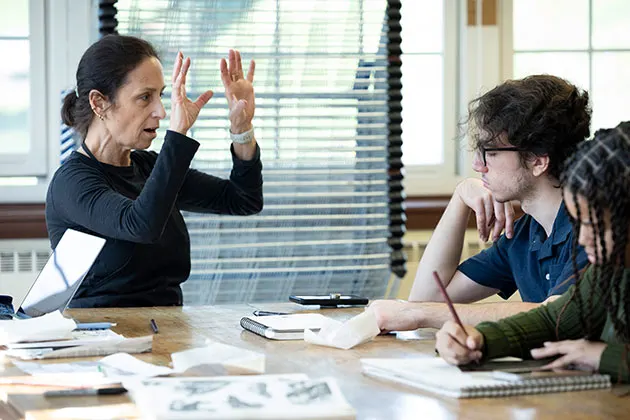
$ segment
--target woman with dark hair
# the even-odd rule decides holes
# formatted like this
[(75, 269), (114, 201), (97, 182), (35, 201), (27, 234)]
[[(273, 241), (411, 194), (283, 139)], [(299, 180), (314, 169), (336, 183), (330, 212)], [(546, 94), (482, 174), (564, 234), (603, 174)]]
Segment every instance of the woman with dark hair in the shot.
[(556, 368), (569, 366), (609, 374), (615, 381), (630, 382), (628, 351), (630, 344), (630, 245), (630, 122), (623, 122), (613, 129), (599, 130), (592, 141), (582, 143), (568, 161), (561, 178), (565, 203), (573, 221), (575, 255), (578, 241), (585, 249), (590, 265), (581, 272), (574, 263), (575, 285), (558, 299), (539, 308), (492, 323), (487, 322), (462, 330), (455, 322), (448, 321), (437, 334), (437, 349), (445, 360), (453, 364), (464, 364), (474, 360), (510, 356), (525, 358), (558, 357), (547, 367)]
[(206, 90), (194, 102), (186, 97), (186, 80), (191, 61), (178, 52), (172, 77), (170, 124), (160, 153), (145, 151), (156, 137), (160, 122), (166, 115), (161, 98), (165, 86), (161, 63), (155, 50), (148, 42), (131, 36), (109, 35), (92, 45), (81, 58), (76, 75), (76, 90), (65, 97), (62, 112), (63, 123), (74, 128), (83, 138), (82, 146), (56, 172), (49, 187), (46, 202), (46, 220), (51, 244), (54, 249), (66, 229), (70, 228), (106, 238), (106, 245), (70, 304), (74, 307), (96, 307), (182, 305), (181, 284), (190, 274), (190, 240), (181, 211), (245, 215), (258, 213), (263, 206), (260, 152), (253, 134), (252, 120), (255, 109), (253, 85), (254, 61), (250, 64), (248, 75), (244, 76), (239, 52), (230, 50), (228, 60), (221, 59), (220, 70), (228, 104), (233, 168), (228, 181), (191, 169), (190, 164), (200, 144), (186, 135), (202, 109), (214, 93)]

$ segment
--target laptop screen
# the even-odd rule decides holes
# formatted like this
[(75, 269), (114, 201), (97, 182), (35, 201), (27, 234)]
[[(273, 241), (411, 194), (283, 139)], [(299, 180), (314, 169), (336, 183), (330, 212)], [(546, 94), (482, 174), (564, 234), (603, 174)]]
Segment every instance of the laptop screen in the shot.
[(58, 310), (64, 310), (74, 295), (105, 244), (105, 239), (80, 232), (71, 229), (67, 229), (33, 284), (21, 304), (14, 307), (21, 307), (24, 313), (32, 317), (40, 316)]

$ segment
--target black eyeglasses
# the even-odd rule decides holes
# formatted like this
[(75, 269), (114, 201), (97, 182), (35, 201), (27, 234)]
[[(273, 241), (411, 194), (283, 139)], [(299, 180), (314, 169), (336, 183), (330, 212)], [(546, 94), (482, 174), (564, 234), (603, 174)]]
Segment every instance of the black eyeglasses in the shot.
[(486, 153), (489, 152), (508, 151), (515, 152), (525, 151), (524, 149), (517, 147), (513, 147), (491, 148), (486, 148), (481, 146), (479, 149), (481, 152), (483, 164), (484, 166), (488, 166), (487, 165)]

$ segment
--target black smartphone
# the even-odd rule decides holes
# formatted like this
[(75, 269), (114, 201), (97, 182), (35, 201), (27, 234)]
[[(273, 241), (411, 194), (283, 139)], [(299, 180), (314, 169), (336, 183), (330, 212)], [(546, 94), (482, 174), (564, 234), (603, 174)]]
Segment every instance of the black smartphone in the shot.
[(288, 297), (290, 301), (303, 305), (319, 305), (322, 307), (332, 307), (352, 305), (366, 305), (369, 303), (369, 299), (362, 297), (351, 295), (345, 295), (337, 293), (333, 293), (326, 295), (293, 295)]

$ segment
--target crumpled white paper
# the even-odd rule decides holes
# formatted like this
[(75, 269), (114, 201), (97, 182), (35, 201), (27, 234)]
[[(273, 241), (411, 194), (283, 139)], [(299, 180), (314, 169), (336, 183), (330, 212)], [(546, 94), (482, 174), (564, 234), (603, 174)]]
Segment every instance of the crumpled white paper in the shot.
[(364, 311), (364, 312), (342, 323), (342, 322), (331, 319), (327, 319), (325, 324), (321, 328), (318, 333), (308, 329), (304, 332), (304, 340), (309, 343), (325, 346), (333, 347), (346, 350), (371, 340), (380, 333), (376, 318), (372, 311)]
[(221, 343), (210, 340), (206, 340), (206, 347), (187, 350), (171, 354), (174, 371), (181, 372), (193, 367), (205, 364), (219, 364), (248, 370), (254, 373), (265, 373), (265, 368), (266, 358), (264, 354)]

